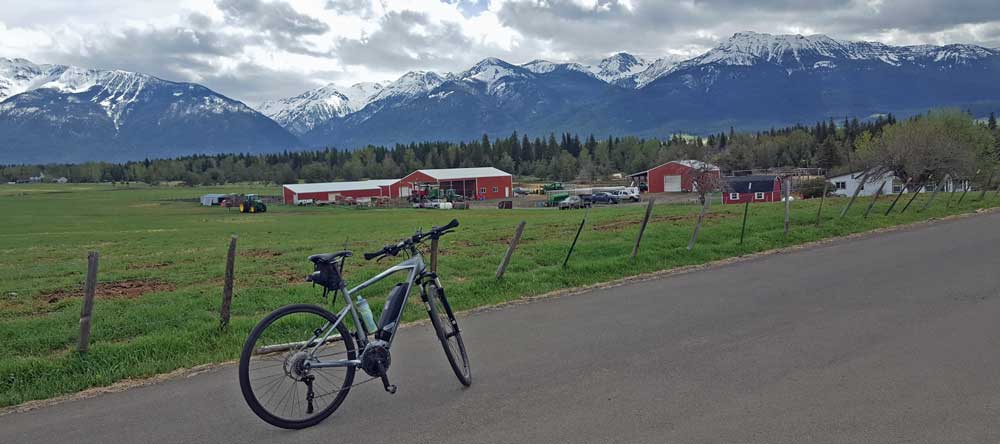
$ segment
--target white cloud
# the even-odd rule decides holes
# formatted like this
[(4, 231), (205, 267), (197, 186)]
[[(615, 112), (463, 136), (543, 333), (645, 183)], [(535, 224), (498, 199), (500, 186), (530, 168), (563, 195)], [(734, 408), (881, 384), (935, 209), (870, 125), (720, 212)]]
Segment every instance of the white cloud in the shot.
[(684, 0), (667, 2), (660, 0), (182, 0), (178, 2), (138, 2), (131, 0), (35, 0), (13, 2), (0, 9), (0, 56), (29, 58), (38, 62), (76, 64), (90, 67), (132, 69), (175, 80), (197, 81), (230, 96), (250, 102), (291, 95), (324, 83), (350, 84), (359, 81), (391, 80), (409, 70), (458, 71), (485, 57), (496, 56), (518, 64), (538, 58), (592, 62), (619, 50), (647, 57), (693, 57), (740, 30), (776, 33), (824, 33), (836, 38), (878, 40), (891, 44), (946, 43), (971, 43), (1000, 48), (1000, 10), (994, 0), (849, 0), (841, 2), (786, 0)]

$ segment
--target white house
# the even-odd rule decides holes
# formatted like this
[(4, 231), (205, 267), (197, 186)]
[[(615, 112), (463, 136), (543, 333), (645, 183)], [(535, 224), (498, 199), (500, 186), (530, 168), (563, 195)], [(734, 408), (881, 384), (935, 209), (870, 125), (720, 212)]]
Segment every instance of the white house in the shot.
[[(833, 184), (833, 194), (848, 197), (852, 196), (857, 188), (861, 185), (861, 190), (857, 196), (873, 196), (878, 190), (883, 181), (886, 183), (883, 194), (890, 194), (899, 193), (902, 189), (905, 182), (889, 172), (883, 174), (879, 176), (869, 177), (863, 185), (861, 184), (864, 174), (863, 170), (829, 178), (828, 181)], [(950, 192), (954, 190), (962, 190), (967, 182), (953, 181), (949, 179), (942, 191), (945, 192)], [(924, 192), (929, 189), (923, 186), (918, 192)], [(937, 184), (932, 184), (929, 190), (934, 190)]]

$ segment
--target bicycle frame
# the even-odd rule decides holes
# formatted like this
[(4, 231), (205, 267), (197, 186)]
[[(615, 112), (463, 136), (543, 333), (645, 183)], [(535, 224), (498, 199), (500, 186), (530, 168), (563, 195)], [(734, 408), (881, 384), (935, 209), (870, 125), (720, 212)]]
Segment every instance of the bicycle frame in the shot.
[[(316, 360), (313, 356), (319, 346), (328, 342), (330, 336), (349, 314), (354, 323), (355, 329), (352, 333), (357, 341), (359, 351), (363, 350), (368, 341), (368, 337), (376, 332), (368, 332), (363, 323), (352, 296), (362, 290), (395, 274), (407, 271), (407, 289), (402, 302), (404, 307), (409, 298), (414, 285), (425, 275), (426, 266), (418, 250), (411, 257), (400, 263), (392, 266), (366, 281), (350, 289), (342, 282), (341, 289), (347, 301), (347, 305), (337, 313), (335, 322), (322, 329), (322, 339), (313, 346), (309, 353), (310, 361), (307, 367), (314, 368), (345, 367), (359, 367), (361, 362), (359, 359), (351, 360), (323, 361)], [(303, 348), (308, 347), (319, 335), (314, 335), (313, 339), (306, 342)], [(401, 310), (394, 322), (398, 323), (403, 310)], [(389, 346), (396, 336), (394, 334), (389, 340)]]

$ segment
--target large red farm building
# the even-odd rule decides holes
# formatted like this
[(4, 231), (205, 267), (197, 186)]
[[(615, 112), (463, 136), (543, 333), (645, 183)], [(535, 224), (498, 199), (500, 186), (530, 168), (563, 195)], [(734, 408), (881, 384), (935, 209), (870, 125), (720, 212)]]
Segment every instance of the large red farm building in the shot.
[(470, 199), (495, 199), (511, 197), (513, 192), (511, 174), (492, 167), (478, 168), (424, 169), (415, 171), (400, 179), (375, 180), (306, 184), (289, 184), (283, 186), (284, 203), (289, 204), (296, 204), (303, 200), (328, 201), (332, 202), (351, 198), (357, 201), (380, 197), (401, 198), (408, 198), (432, 187), (442, 190), (452, 190), (456, 193)]
[(344, 182), (301, 184), (288, 184), (283, 186), (283, 199), (285, 204), (297, 204), (301, 201), (311, 199), (315, 201), (326, 201), (333, 202), (351, 198), (355, 200), (364, 200), (376, 197), (390, 197), (390, 186), (398, 182), (397, 178), (387, 180), (372, 180)]
[(470, 199), (493, 199), (508, 198), (512, 196), (513, 191), (511, 174), (492, 167), (479, 167), (475, 168), (425, 169), (415, 171), (404, 177), (390, 187), (391, 192), (393, 197), (408, 197), (428, 186), (438, 187), (442, 190), (453, 190), (458, 194)]
[(778, 176), (738, 176), (734, 177), (726, 177), (722, 191), (724, 204), (735, 204), (749, 202), (753, 203), (758, 202), (769, 202), (780, 201), (782, 197), (781, 195), (782, 179)]
[(690, 192), (695, 191), (695, 180), (699, 174), (708, 174), (713, 175), (712, 182), (717, 183), (721, 177), (721, 171), (717, 166), (696, 160), (679, 160), (665, 163), (647, 170), (629, 175), (636, 184), (645, 183), (648, 187), (647, 192), (657, 193), (668, 192)]

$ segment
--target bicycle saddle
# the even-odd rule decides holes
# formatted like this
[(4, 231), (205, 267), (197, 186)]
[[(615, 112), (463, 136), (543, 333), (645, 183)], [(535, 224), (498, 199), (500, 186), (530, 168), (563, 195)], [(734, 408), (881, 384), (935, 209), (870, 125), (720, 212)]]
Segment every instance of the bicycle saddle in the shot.
[(313, 255), (308, 257), (309, 260), (315, 263), (328, 263), (333, 262), (342, 257), (348, 257), (352, 256), (352, 251), (342, 251), (331, 253), (319, 254)]

